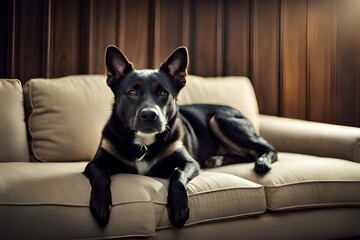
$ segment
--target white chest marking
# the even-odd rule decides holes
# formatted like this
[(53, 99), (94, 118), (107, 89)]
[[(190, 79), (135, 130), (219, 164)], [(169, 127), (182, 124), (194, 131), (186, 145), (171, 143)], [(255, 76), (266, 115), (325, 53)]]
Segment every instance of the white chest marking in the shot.
[(139, 174), (144, 174), (151, 168), (152, 164), (144, 160), (145, 157), (146, 159), (147, 147), (155, 142), (155, 139), (156, 133), (147, 134), (145, 133), (138, 132), (135, 134), (134, 143), (134, 144), (139, 145), (139, 146), (141, 150), (144, 154), (138, 159), (135, 162), (135, 164)]
[(155, 139), (156, 133), (151, 133), (149, 134), (138, 132), (135, 134), (134, 143), (141, 146), (146, 145), (148, 146), (155, 142)]
[(146, 173), (150, 168), (151, 167), (149, 163), (146, 161), (136, 161), (135, 164), (137, 168), (138, 172), (138, 174), (142, 175)]

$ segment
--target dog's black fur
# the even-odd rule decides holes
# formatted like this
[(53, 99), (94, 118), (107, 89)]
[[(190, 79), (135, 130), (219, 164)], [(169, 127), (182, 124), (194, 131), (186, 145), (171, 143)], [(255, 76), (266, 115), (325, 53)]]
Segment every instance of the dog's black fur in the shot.
[(264, 174), (271, 169), (271, 164), (277, 160), (277, 152), (273, 147), (257, 134), (251, 123), (238, 111), (230, 107), (211, 105), (195, 105), (177, 106), (176, 99), (179, 92), (185, 85), (186, 70), (188, 63), (188, 50), (184, 47), (177, 48), (162, 65), (159, 70), (134, 70), (132, 65), (122, 53), (114, 46), (109, 46), (106, 51), (107, 83), (116, 96), (112, 114), (103, 131), (101, 143), (95, 157), (86, 167), (84, 174), (89, 178), (92, 188), (90, 202), (90, 211), (100, 226), (104, 227), (108, 224), (112, 203), (110, 187), (110, 175), (118, 173), (127, 173), (140, 174), (169, 179), (168, 198), (167, 208), (170, 220), (175, 227), (182, 228), (189, 217), (188, 198), (185, 184), (198, 175), (200, 167), (215, 167), (232, 163), (255, 162), (254, 171), (259, 174)]

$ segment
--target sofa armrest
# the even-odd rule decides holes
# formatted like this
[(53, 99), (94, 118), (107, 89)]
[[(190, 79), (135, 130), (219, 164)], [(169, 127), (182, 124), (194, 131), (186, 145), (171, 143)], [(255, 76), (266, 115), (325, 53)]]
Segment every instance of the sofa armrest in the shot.
[(290, 152), (313, 155), (324, 157), (329, 157), (345, 159), (357, 162), (360, 162), (360, 128), (313, 122), (312, 121), (298, 120), (288, 118), (271, 116), (261, 115), (260, 120), (261, 125), (260, 130), (261, 135), (266, 139), (280, 152)]

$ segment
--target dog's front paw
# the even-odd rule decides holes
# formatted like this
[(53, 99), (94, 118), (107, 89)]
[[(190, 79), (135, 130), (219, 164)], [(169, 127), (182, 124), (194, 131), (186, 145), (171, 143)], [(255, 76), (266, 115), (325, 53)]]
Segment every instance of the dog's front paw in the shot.
[(254, 169), (257, 174), (261, 175), (265, 174), (271, 170), (271, 159), (265, 154), (263, 155), (255, 161), (255, 164)]
[(111, 190), (104, 190), (100, 192), (102, 193), (97, 193), (96, 191), (92, 190), (91, 194), (90, 203), (90, 210), (92, 215), (95, 219), (100, 227), (106, 227), (109, 221), (111, 208), (112, 208), (111, 194)]
[(174, 226), (178, 228), (182, 228), (185, 224), (188, 219), (189, 219), (189, 215), (188, 198), (185, 186), (179, 181), (174, 181), (169, 187), (169, 191), (167, 207), (170, 221)]

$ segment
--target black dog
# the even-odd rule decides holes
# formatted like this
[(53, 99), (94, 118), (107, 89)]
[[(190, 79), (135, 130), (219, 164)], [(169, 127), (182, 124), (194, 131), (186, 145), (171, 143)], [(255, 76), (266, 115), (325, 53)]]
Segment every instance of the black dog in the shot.
[(273, 147), (257, 134), (251, 123), (238, 111), (230, 107), (210, 105), (197, 105), (177, 106), (176, 99), (179, 92), (185, 85), (186, 70), (188, 63), (188, 55), (186, 47), (181, 47), (175, 50), (161, 66), (159, 70), (134, 70), (132, 65), (122, 53), (114, 46), (109, 46), (106, 51), (107, 83), (116, 96), (112, 114), (103, 131), (101, 143), (95, 157), (86, 167), (84, 174), (89, 178), (92, 188), (90, 202), (90, 211), (100, 226), (105, 227), (109, 220), (112, 201), (110, 186), (110, 175), (121, 172), (140, 174), (163, 178), (169, 178), (168, 201), (167, 205), (169, 217), (172, 224), (179, 228), (183, 227), (189, 217), (188, 198), (185, 185), (198, 174), (200, 167), (212, 167), (241, 162), (255, 162), (254, 171), (259, 174), (264, 174), (271, 169), (271, 164), (277, 160), (277, 152)]

